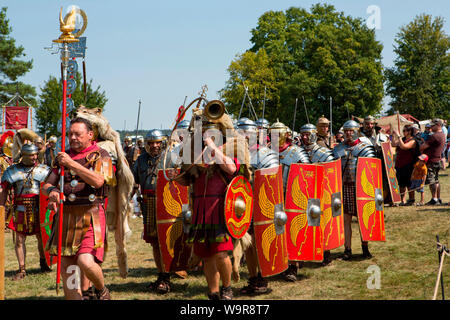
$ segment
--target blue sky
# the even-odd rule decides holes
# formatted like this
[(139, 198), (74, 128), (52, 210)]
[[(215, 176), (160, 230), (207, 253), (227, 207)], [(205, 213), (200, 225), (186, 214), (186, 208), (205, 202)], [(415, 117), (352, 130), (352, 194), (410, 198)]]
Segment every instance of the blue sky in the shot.
[(108, 98), (104, 113), (115, 129), (135, 129), (139, 99), (141, 102), (140, 129), (166, 128), (172, 125), (178, 108), (186, 96), (188, 102), (196, 98), (202, 85), (208, 84), (207, 99), (215, 99), (219, 90), (223, 88), (228, 77), (227, 69), (231, 61), (250, 47), (251, 29), (255, 27), (258, 19), (266, 10), (283, 11), (293, 6), (310, 9), (311, 5), (318, 2), (331, 4), (346, 14), (366, 20), (371, 15), (367, 13), (368, 6), (375, 5), (380, 9), (380, 29), (376, 29), (376, 38), (384, 45), (383, 64), (388, 67), (392, 66), (394, 58), (393, 48), (395, 36), (401, 26), (408, 24), (417, 15), (424, 13), (442, 17), (446, 20), (445, 29), (449, 35), (450, 6), (443, 0), (415, 1), (357, 0), (314, 1), (268, 0), (230, 0), (226, 1), (206, 0), (125, 1), (111, 0), (57, 1), (51, 0), (3, 0), (0, 5), (8, 7), (7, 16), (13, 29), (12, 35), (18, 45), (24, 46), (27, 59), (34, 59), (34, 68), (19, 80), (35, 86), (38, 90), (51, 75), (59, 76), (59, 55), (52, 55), (47, 49), (59, 35), (59, 11), (62, 5), (64, 14), (69, 6), (76, 5), (85, 11), (88, 17), (88, 26), (83, 36), (87, 37), (86, 65), (88, 81), (92, 78), (94, 87), (101, 86)]

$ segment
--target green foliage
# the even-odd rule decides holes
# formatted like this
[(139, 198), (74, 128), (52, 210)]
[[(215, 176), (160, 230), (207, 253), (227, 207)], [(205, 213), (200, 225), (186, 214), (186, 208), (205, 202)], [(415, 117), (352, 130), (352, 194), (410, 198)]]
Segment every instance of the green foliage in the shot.
[[(50, 76), (41, 89), (40, 99), (39, 104), (36, 110), (37, 129), (41, 134), (54, 135), (60, 136), (60, 133), (57, 129), (58, 120), (61, 119), (61, 114), (60, 107), (62, 100), (62, 84), (60, 80), (58, 81), (56, 77)], [(94, 91), (92, 83), (92, 78), (86, 85), (86, 101), (85, 99), (81, 74), (78, 72), (75, 78), (77, 85), (75, 90), (71, 97), (74, 102), (74, 107), (79, 107), (80, 103), (88, 108), (99, 108), (103, 109), (107, 101), (107, 99), (104, 91), (100, 93), (100, 85)]]
[(402, 27), (396, 37), (395, 41), (397, 45), (394, 50), (397, 56), (393, 67), (386, 70), (387, 84), (387, 92), (392, 98), (391, 106), (401, 113), (408, 113), (419, 119), (427, 119), (435, 117), (450, 119), (449, 87), (450, 73), (450, 57), (449, 52), (450, 46), (449, 37), (444, 30), (444, 20), (440, 16), (433, 19), (430, 15), (422, 14), (407, 25)]
[(8, 35), (11, 33), (12, 29), (9, 25), (9, 21), (6, 16), (7, 8), (3, 7), (0, 11), (0, 103), (7, 103), (17, 92), (28, 102), (33, 105), (37, 102), (33, 98), (37, 95), (34, 87), (16, 80), (21, 76), (22, 76), (32, 69), (33, 64), (33, 60), (27, 61), (18, 60), (20, 57), (25, 56), (23, 46), (16, 46), (16, 41)]
[(305, 9), (292, 7), (284, 12), (267, 11), (259, 19), (256, 28), (251, 30), (253, 47), (233, 61), (228, 70), (231, 76), (221, 94), (230, 110), (237, 116), (241, 105), (236, 102), (242, 101), (243, 95), (242, 80), (249, 86), (250, 96), (259, 100), (266, 84), (267, 88), (266, 111), (267, 119), (272, 122), (279, 120), (290, 126), (292, 122), (296, 99), (298, 99), (296, 118), (296, 126), (306, 122), (302, 96), (305, 100), (310, 120), (313, 124), (322, 114), (329, 118), (329, 100), (333, 98), (333, 127), (338, 128), (348, 117), (347, 108), (350, 115), (361, 116), (378, 113), (381, 109), (381, 103), (383, 96), (383, 78), (381, 60), (382, 45), (375, 38), (374, 31), (368, 29), (362, 20), (346, 16), (341, 12), (336, 12), (334, 6), (317, 4), (308, 13)]

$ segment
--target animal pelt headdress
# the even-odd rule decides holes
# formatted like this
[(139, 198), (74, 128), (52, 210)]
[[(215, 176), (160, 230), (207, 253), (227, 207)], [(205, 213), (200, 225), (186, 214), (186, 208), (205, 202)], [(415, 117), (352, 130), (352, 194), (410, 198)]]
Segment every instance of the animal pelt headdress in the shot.
[[(202, 126), (207, 126), (212, 123), (222, 134), (224, 138), (224, 142), (222, 146), (222, 150), (224, 154), (235, 158), (239, 161), (240, 167), (239, 174), (244, 176), (245, 178), (250, 179), (251, 175), (250, 166), (250, 154), (247, 140), (235, 130), (232, 120), (225, 112), (220, 118), (215, 120), (209, 119), (203, 114), (203, 109), (194, 109), (191, 121), (190, 128), (194, 128), (194, 132), (196, 129), (194, 121), (202, 121)], [(185, 169), (189, 168), (189, 173), (191, 176), (198, 177), (199, 166), (190, 166), (184, 165), (183, 168)]]
[(33, 143), (38, 137), (39, 139), (39, 135), (32, 130), (31, 129), (27, 129), (23, 128), (25, 129), (19, 129), (14, 136), (13, 140), (12, 153), (12, 158), (14, 162), (18, 162), (21, 156), (21, 149), (24, 143), (29, 142)]
[(128, 223), (128, 216), (132, 214), (133, 208), (129, 200), (134, 184), (134, 178), (126, 160), (121, 143), (119, 133), (112, 128), (107, 119), (103, 116), (101, 108), (95, 108), (91, 109), (81, 105), (76, 112), (76, 117), (84, 118), (90, 121), (93, 127), (96, 139), (99, 146), (109, 152), (114, 161), (116, 159), (116, 173), (117, 185), (109, 190), (108, 198), (107, 213), (106, 211), (108, 229), (115, 232), (116, 254), (118, 259), (119, 273), (124, 279), (128, 273), (126, 246), (126, 241), (131, 233)]

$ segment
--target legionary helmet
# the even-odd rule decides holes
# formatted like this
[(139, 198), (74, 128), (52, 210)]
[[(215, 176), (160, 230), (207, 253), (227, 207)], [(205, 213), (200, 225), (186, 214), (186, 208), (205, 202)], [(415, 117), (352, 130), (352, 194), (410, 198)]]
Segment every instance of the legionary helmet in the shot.
[(161, 131), (157, 129), (153, 129), (148, 132), (145, 138), (145, 141), (148, 142), (154, 142), (163, 141), (164, 137), (164, 135)]
[(247, 118), (242, 118), (237, 121), (237, 129), (239, 129), (247, 131), (252, 131), (256, 132), (257, 128), (257, 127), (256, 123), (252, 120)]
[[(56, 144), (57, 142), (57, 137), (52, 135), (48, 140), (50, 142), (52, 142)], [(131, 138), (130, 139), (131, 141)]]
[[(309, 145), (314, 144), (317, 140), (317, 127), (312, 124), (304, 124), (300, 129), (300, 134), (302, 137), (304, 133), (309, 133), (307, 143)], [(303, 142), (303, 139), (302, 140)]]
[(288, 132), (287, 131), (287, 127), (282, 123), (278, 121), (271, 125), (270, 128), (270, 132), (271, 136), (275, 134), (278, 134), (278, 139), (279, 147), (283, 146), (286, 142)]
[(256, 124), (258, 128), (269, 129), (270, 125), (269, 121), (268, 120), (263, 118), (259, 118), (256, 122)]
[(38, 154), (39, 151), (37, 146), (35, 144), (27, 143), (22, 146), (21, 151), (22, 160), (20, 161), (26, 166), (33, 166), (35, 163), (31, 158), (32, 155)]
[(1, 136), (0, 140), (0, 144), (2, 152), (7, 156), (11, 158), (12, 156), (13, 139), (14, 133), (13, 131), (7, 131)]
[(330, 126), (330, 122), (323, 114), (322, 117), (319, 118), (317, 122), (317, 130), (320, 135), (326, 135), (328, 134), (325, 128), (327, 128)]
[(126, 136), (124, 139), (124, 141), (126, 141), (131, 142), (132, 140), (130, 136)]
[(345, 122), (342, 128), (343, 128), (344, 132), (347, 130), (353, 130), (354, 133), (352, 137), (354, 141), (355, 140), (358, 139), (359, 135), (359, 130), (360, 126), (359, 125), (356, 121), (352, 120), (349, 120)]
[(177, 129), (188, 129), (190, 124), (190, 121), (188, 120), (184, 120), (182, 121), (178, 124)]

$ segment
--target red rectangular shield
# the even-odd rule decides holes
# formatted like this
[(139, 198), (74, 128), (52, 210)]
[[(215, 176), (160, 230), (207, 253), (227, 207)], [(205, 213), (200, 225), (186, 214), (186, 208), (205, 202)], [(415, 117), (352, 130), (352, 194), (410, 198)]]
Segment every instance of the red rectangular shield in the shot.
[(28, 115), (29, 107), (27, 106), (6, 106), (5, 109), (5, 128), (8, 129), (12, 129), (16, 130), (24, 128), (27, 128), (28, 124)]
[(342, 184), (341, 161), (340, 159), (322, 164), (324, 169), (323, 192), (323, 201), (321, 201), (322, 209), (321, 225), (324, 237), (324, 251), (332, 250), (343, 245), (345, 240), (344, 233), (344, 227), (342, 201)]
[[(323, 232), (320, 226), (321, 214), (321, 207), (320, 200), (323, 196), (323, 177), (324, 167), (318, 164), (304, 164), (296, 163), (290, 165), (288, 180), (286, 190), (286, 213), (288, 217), (286, 228), (288, 235), (287, 245), (288, 247), (289, 260), (298, 261), (323, 261)], [(313, 210), (314, 206), (318, 212)]]
[(376, 158), (371, 158), (359, 157), (357, 165), (356, 194), (356, 199), (358, 219), (362, 241), (385, 241), (384, 209), (383, 196), (383, 188), (381, 167), (382, 168), (381, 160)]
[(385, 142), (381, 143), (382, 150), (384, 163), (384, 169), (386, 173), (387, 179), (389, 186), (389, 190), (391, 197), (392, 203), (397, 203), (401, 202), (401, 198), (400, 191), (396, 175), (394, 160), (391, 150), (391, 144), (390, 140)]
[(163, 170), (159, 170), (157, 177), (156, 200), (156, 219), (159, 245), (164, 272), (178, 271), (187, 269), (188, 261), (193, 247), (185, 242), (187, 235), (184, 231), (182, 216), (182, 206), (189, 203), (188, 196), (188, 187), (181, 185), (174, 181), (170, 182), (165, 179)]
[(253, 217), (255, 238), (258, 260), (262, 276), (267, 277), (282, 273), (288, 268), (288, 257), (286, 240), (286, 232), (285, 225), (279, 226), (275, 226), (275, 212), (278, 207), (284, 208), (282, 170), (281, 165), (276, 167), (257, 170), (255, 171), (253, 184), (255, 204), (253, 207)]
[[(41, 191), (39, 198), (39, 204), (40, 226), (41, 238), (44, 250), (46, 261), (48, 266), (50, 266), (57, 263), (57, 256), (50, 256), (49, 251), (45, 250), (47, 242), (51, 234), (52, 229), (52, 225), (55, 212), (47, 208), (49, 200), (48, 196), (43, 195)], [(45, 182), (41, 183), (41, 189), (44, 183)]]

